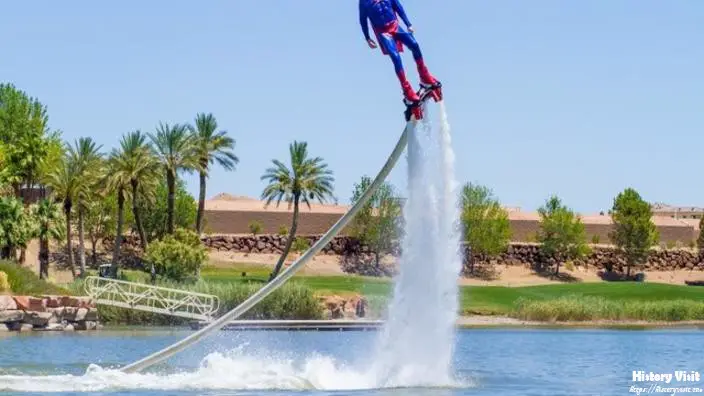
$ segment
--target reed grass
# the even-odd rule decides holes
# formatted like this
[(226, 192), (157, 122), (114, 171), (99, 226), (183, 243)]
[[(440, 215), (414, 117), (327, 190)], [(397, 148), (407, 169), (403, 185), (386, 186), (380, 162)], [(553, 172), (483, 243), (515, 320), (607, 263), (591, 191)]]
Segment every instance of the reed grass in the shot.
[(627, 300), (623, 301), (611, 300), (597, 296), (587, 296), (576, 294), (571, 294), (556, 299), (540, 300), (521, 298), (516, 301), (515, 308), (511, 316), (524, 320), (558, 322), (567, 321), (586, 321), (607, 320), (618, 321), (629, 320), (655, 322), (670, 322), (704, 320), (704, 301), (689, 300), (685, 299), (640, 301)]

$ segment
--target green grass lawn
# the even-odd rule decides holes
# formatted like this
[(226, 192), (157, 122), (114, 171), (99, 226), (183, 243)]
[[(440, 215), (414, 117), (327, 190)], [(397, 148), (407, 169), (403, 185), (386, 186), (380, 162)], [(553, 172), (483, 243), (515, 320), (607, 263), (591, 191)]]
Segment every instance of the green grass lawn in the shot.
[(539, 301), (553, 300), (562, 297), (573, 294), (598, 297), (613, 301), (641, 301), (646, 302), (670, 300), (692, 300), (704, 303), (704, 287), (698, 287), (650, 283), (618, 282), (606, 282), (602, 283), (592, 283), (560, 284), (518, 287), (473, 286), (462, 288), (462, 307), (464, 313), (485, 314), (506, 314), (513, 310), (515, 301), (522, 297)]
[[(551, 300), (572, 294), (599, 297), (614, 301), (635, 301), (692, 300), (704, 303), (704, 287), (698, 287), (650, 283), (616, 282), (606, 282), (602, 283), (580, 283), (545, 285), (520, 287), (482, 286), (461, 286), (462, 313), (470, 314), (506, 315), (514, 309), (516, 301), (521, 297), (541, 301)], [(381, 297), (388, 296), (392, 289), (391, 279), (354, 276), (316, 276), (296, 275), (291, 280), (308, 286), (320, 294), (334, 294), (359, 293), (368, 296)], [(205, 268), (202, 272), (203, 278), (211, 282), (251, 282), (264, 283), (268, 277), (269, 271), (266, 267), (247, 266), (234, 269)], [(247, 273), (245, 277), (241, 276), (243, 269)]]

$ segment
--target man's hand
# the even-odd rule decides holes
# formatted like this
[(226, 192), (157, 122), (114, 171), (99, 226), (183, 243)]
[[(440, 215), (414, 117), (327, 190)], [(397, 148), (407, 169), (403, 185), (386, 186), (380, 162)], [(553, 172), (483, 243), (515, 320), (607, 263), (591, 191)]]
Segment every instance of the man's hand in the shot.
[(367, 42), (370, 48), (374, 49), (377, 48), (377, 45), (375, 41), (371, 39), (370, 39), (368, 40), (367, 41)]

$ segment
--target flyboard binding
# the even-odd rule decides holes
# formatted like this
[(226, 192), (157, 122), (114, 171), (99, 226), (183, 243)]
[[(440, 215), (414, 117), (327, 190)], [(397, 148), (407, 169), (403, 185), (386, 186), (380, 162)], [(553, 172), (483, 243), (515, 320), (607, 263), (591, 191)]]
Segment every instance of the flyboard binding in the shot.
[(442, 100), (442, 85), (439, 81), (435, 84), (421, 84), (421, 88), (417, 92), (420, 99), (419, 101), (410, 101), (404, 97), (404, 104), (406, 105), (406, 109), (404, 113), (406, 121), (410, 121), (411, 116), (415, 116), (416, 120), (419, 120), (423, 118), (422, 105), (428, 98), (432, 97), (436, 103)]

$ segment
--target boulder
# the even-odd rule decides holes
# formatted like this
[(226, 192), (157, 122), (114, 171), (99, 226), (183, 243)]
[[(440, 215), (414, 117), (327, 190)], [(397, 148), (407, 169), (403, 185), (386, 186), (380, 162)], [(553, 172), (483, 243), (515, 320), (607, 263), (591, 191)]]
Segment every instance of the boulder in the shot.
[(2, 295), (0, 295), (0, 311), (9, 310), (15, 310), (18, 308), (16, 303), (14, 299), (10, 296)]
[(25, 315), (24, 311), (20, 310), (5, 310), (0, 312), (0, 323), (21, 322)]
[(50, 320), (53, 318), (53, 314), (49, 312), (28, 312), (24, 317), (23, 322), (31, 325), (34, 327), (44, 327), (48, 325)]

